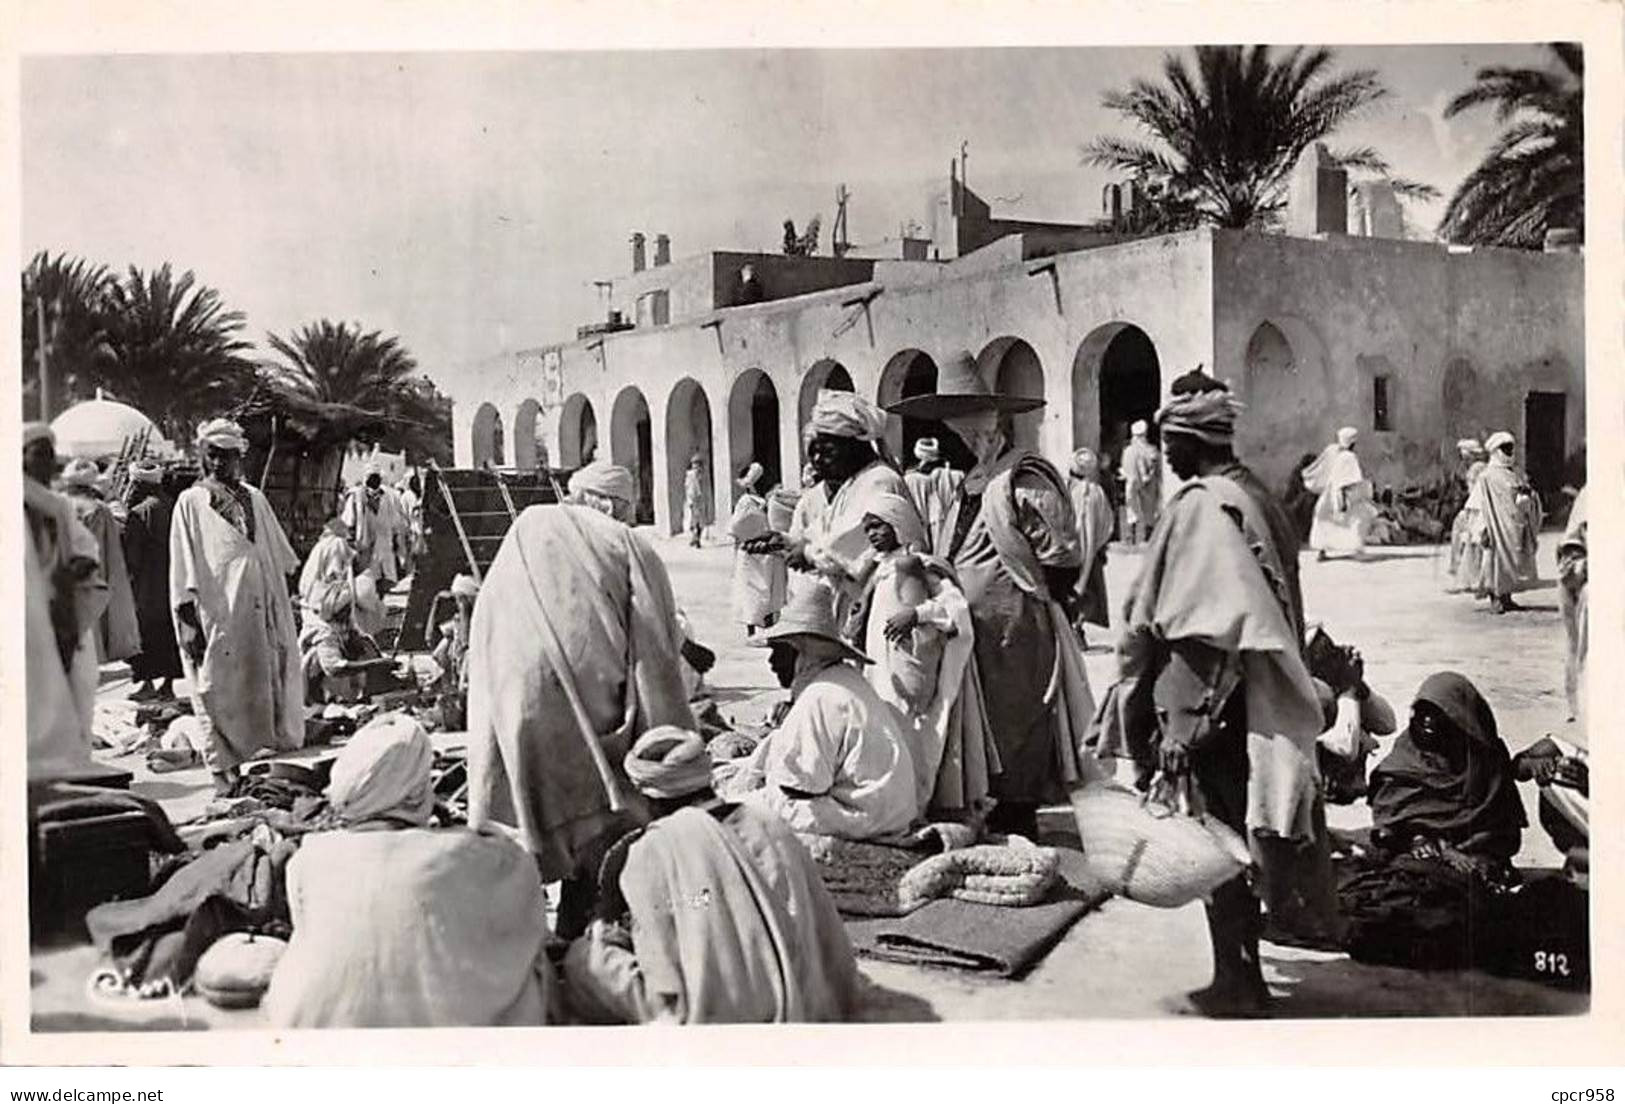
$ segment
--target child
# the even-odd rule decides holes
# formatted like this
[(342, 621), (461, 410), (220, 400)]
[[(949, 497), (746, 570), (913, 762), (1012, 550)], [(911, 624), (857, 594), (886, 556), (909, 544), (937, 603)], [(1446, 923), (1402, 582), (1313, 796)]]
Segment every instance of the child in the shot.
[[(935, 626), (917, 621), (908, 638), (898, 643), (888, 643), (887, 665), (894, 690), (909, 716), (924, 716), (935, 698), (945, 644), (943, 631)], [(923, 562), (918, 555), (899, 550), (883, 558), (877, 568), (876, 587), (892, 586), (896, 609), (916, 609), (931, 599), (931, 590)]]

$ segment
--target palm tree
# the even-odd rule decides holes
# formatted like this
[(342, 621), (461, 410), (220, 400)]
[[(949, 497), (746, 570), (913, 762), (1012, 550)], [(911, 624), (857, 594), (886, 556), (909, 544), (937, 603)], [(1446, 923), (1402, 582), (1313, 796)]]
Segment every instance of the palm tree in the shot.
[(105, 322), (109, 356), (96, 373), (101, 387), (145, 412), (175, 440), (185, 440), (194, 423), (234, 404), (252, 385), (252, 365), (242, 356), (252, 346), (237, 336), (244, 326), (244, 314), (226, 309), (217, 290), (200, 284), (191, 270), (176, 279), (167, 263), (147, 273), (131, 265), (124, 279), (109, 284)]
[[(1268, 46), (1196, 46), (1194, 75), (1182, 56), (1165, 55), (1162, 85), (1141, 79), (1102, 98), (1106, 108), (1128, 117), (1155, 140), (1150, 142), (1101, 137), (1083, 147), (1084, 162), (1122, 172), (1171, 203), (1194, 210), (1175, 219), (1232, 228), (1267, 227), (1276, 222), (1285, 204), (1290, 175), (1301, 154), (1389, 95), (1374, 69), (1332, 73), (1334, 54), (1330, 49), (1295, 47), (1277, 60)], [(1387, 178), (1398, 194), (1412, 199), (1432, 196), (1432, 187), (1392, 176), (1387, 161), (1370, 146), (1331, 152), (1333, 159), (1346, 168)]]
[(386, 427), (381, 432), (371, 429), (356, 435), (386, 446), (450, 463), (451, 405), (427, 379), (417, 374), (417, 363), (397, 338), (377, 331), (364, 332), (359, 325), (322, 320), (306, 325), (286, 338), (270, 333), (266, 341), (284, 360), (263, 364), (261, 373), (270, 389), (320, 403), (347, 407), (349, 415), (372, 415)]
[(377, 331), (363, 333), (359, 325), (322, 320), (305, 326), (285, 338), (269, 333), (266, 341), (287, 363), (265, 365), (270, 382), (280, 388), (320, 402), (342, 404), (380, 413), (388, 409), (402, 383), (417, 370), (417, 364), (396, 338)]
[[(110, 352), (106, 344), (105, 322), (108, 292), (112, 278), (106, 267), (64, 254), (52, 257), (47, 250), (36, 254), (22, 274), (22, 340), (25, 412), (48, 419), (68, 403), (63, 400), (89, 397), (98, 365), (105, 364)], [(42, 336), (51, 376), (50, 410), (40, 409), (39, 349)]]
[(1473, 84), (1446, 107), (1446, 119), (1483, 104), (1495, 104), (1497, 123), (1510, 123), (1477, 167), (1463, 181), (1450, 200), (1439, 226), (1440, 235), (1453, 242), (1539, 248), (1549, 228), (1584, 230), (1583, 54), (1579, 44), (1558, 43), (1548, 46), (1555, 65), (1544, 69), (1495, 66), (1479, 69)]

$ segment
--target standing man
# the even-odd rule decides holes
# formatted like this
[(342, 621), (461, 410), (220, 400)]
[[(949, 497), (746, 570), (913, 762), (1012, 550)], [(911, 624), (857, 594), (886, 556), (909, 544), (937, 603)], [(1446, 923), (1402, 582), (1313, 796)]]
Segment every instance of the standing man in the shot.
[(409, 527), (397, 496), (383, 485), (381, 469), (374, 463), (368, 467), (363, 485), (350, 491), (339, 516), (349, 526), (358, 555), (356, 573), (370, 572), (377, 583), (380, 598), (390, 592), (401, 577), (400, 567), (409, 539)]
[(691, 547), (700, 548), (702, 532), (712, 521), (705, 480), (704, 462), (700, 454), (694, 454), (685, 475), (684, 492), (684, 523)]
[(934, 533), (940, 526), (947, 509), (957, 490), (963, 474), (949, 467), (942, 457), (939, 441), (934, 437), (924, 437), (915, 442), (914, 451), (916, 462), (905, 475), (905, 482), (927, 533)]
[(1481, 548), (1481, 591), (1492, 600), (1494, 612), (1501, 614), (1522, 608), (1512, 600), (1512, 594), (1523, 581), (1535, 575), (1535, 557), (1541, 514), (1539, 502), (1524, 476), (1514, 466), (1515, 440), (1510, 433), (1496, 432), (1485, 442), (1490, 458), (1470, 491), (1467, 507), (1473, 529), (1470, 537)]
[(812, 488), (802, 498), (808, 507), (799, 527), (793, 522), (790, 535), (773, 534), (745, 544), (747, 552), (786, 550), (790, 569), (816, 573), (833, 593), (837, 620), (843, 627), (874, 566), (874, 554), (864, 529), (864, 518), (879, 495), (896, 495), (913, 503), (903, 477), (877, 453), (876, 445), (885, 430), (885, 416), (875, 405), (856, 393), (826, 389), (819, 392), (805, 430), (809, 466), (822, 488), (822, 501)]
[(95, 772), (90, 749), (97, 672), (93, 629), (106, 603), (106, 588), (98, 576), (99, 549), (95, 538), (80, 521), (71, 503), (49, 488), (55, 472), (54, 434), (44, 422), (24, 426), (22, 456), (24, 513), (28, 539), (24, 542), (28, 775), (30, 779), (66, 778)]
[(546, 882), (564, 881), (555, 931), (566, 940), (583, 933), (591, 915), (599, 863), (610, 845), (627, 830), (648, 820), (648, 809), (625, 776), (621, 765), (637, 736), (663, 724), (695, 727), (680, 666), (683, 639), (666, 567), (645, 540), (625, 523), (636, 497), (632, 475), (623, 467), (596, 461), (570, 477), (570, 502), (528, 508), (515, 520), (483, 580), (473, 611), (467, 657), (470, 826), (499, 823), (515, 828)]
[(1309, 540), (1310, 546), (1316, 550), (1318, 560), (1324, 561), (1330, 551), (1351, 552), (1356, 560), (1363, 559), (1365, 531), (1374, 514), (1370, 499), (1370, 487), (1365, 479), (1355, 449), (1358, 433), (1354, 427), (1344, 427), (1338, 430), (1336, 438), (1303, 473), (1305, 488), (1318, 495)]
[(171, 519), (175, 502), (165, 482), (164, 468), (154, 461), (142, 460), (130, 466), (132, 502), (125, 522), (123, 544), (143, 650), (129, 660), (132, 678), (141, 684), (129, 697), (135, 701), (173, 698), (173, 680), (181, 676), (182, 668), (170, 606), (169, 593)]
[(185, 673), (191, 686), (195, 713), (205, 731), (205, 758), (219, 796), (228, 796), (235, 787), (238, 765), (263, 749), (291, 750), (303, 745), (303, 682), (289, 577), (300, 567), (292, 547), (263, 493), (241, 480), (241, 466), (248, 444), (240, 426), (224, 417), (203, 423), (196, 436), (204, 477), (180, 496), (174, 509), (170, 538), (170, 600)]
[(1129, 528), (1130, 544), (1139, 545), (1145, 541), (1156, 524), (1161, 504), (1161, 456), (1158, 449), (1148, 441), (1148, 423), (1144, 420), (1136, 420), (1131, 427), (1131, 439), (1123, 452), (1120, 472), (1125, 488), (1125, 520)]
[(998, 803), (988, 823), (991, 828), (1035, 838), (1039, 805), (1062, 799), (1088, 768), (1082, 749), (1094, 712), (1079, 640), (1071, 626), (1083, 564), (1075, 519), (1064, 478), (1046, 459), (1013, 445), (1011, 416), (1042, 407), (1042, 399), (990, 392), (967, 351), (949, 358), (935, 394), (908, 397), (888, 407), (890, 413), (945, 421), (977, 458), (950, 505), (931, 547), (954, 567), (971, 610), (982, 693), (1003, 771), (992, 780), (991, 791)]
[(94, 643), (98, 664), (126, 660), (141, 650), (136, 611), (118, 523), (104, 501), (100, 487), (102, 476), (95, 463), (80, 457), (68, 462), (59, 479), (61, 493), (74, 508), (81, 522), (95, 537), (98, 545), (99, 578), (106, 590), (107, 606), (95, 626)]
[(1105, 490), (1099, 483), (1099, 459), (1092, 449), (1081, 448), (1073, 453), (1069, 485), (1072, 507), (1078, 525), (1079, 541), (1084, 572), (1080, 577), (1079, 599), (1076, 623), (1081, 638), (1085, 622), (1109, 627), (1109, 601), (1106, 588), (1107, 549), (1112, 535), (1114, 512)]
[[(1120, 682), (1112, 689), (1101, 737), (1101, 756), (1134, 759), (1146, 781), (1157, 769), (1172, 780), (1190, 778), (1208, 811), (1260, 849), (1260, 835), (1300, 848), (1314, 859), (1323, 828), (1313, 756), (1323, 714), (1304, 662), (1273, 528), (1248, 491), (1222, 472), (1235, 463), (1231, 444), (1238, 405), (1223, 386), (1175, 395), (1157, 417), (1171, 468), (1184, 481), (1159, 522), (1126, 608), (1124, 633), (1119, 643)], [(1206, 911), (1215, 962), (1212, 984), (1188, 995), (1194, 1010), (1213, 1017), (1261, 1013), (1269, 996), (1259, 964), (1260, 904), (1243, 875), (1215, 889)]]

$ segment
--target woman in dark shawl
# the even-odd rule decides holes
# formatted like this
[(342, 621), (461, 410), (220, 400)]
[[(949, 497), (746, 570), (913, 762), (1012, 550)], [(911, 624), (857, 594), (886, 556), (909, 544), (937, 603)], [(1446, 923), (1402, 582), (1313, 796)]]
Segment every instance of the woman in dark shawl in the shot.
[(1516, 788), (1510, 753), (1498, 733), (1492, 709), (1468, 679), (1451, 671), (1431, 675), (1417, 691), (1408, 728), (1401, 734), (1390, 754), (1372, 772), (1369, 800), (1374, 814), (1373, 842), (1392, 850), (1408, 851), (1419, 857), (1447, 857), (1446, 850), (1505, 869), (1520, 846), (1522, 828), (1527, 822)]

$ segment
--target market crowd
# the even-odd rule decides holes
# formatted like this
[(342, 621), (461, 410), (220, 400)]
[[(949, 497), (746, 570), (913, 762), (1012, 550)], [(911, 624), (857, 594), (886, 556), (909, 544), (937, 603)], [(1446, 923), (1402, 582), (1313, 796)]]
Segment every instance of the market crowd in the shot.
[[(438, 662), (466, 705), (468, 824), (441, 824), (430, 782), (434, 751), (423, 725), (406, 713), (383, 714), (351, 737), (333, 761), (323, 821), (285, 862), (287, 947), (265, 972), (264, 1012), (276, 1026), (806, 1021), (851, 1019), (861, 996), (853, 949), (827, 881), (828, 843), (901, 848), (925, 825), (956, 826), (996, 859), (1040, 840), (1040, 811), (1091, 787), (1177, 788), (1242, 842), (1250, 861), (1207, 896), (1213, 979), (1179, 1010), (1219, 1016), (1262, 1014), (1270, 1000), (1258, 957), (1262, 937), (1393, 954), (1427, 942), (1404, 919), (1421, 902), (1515, 900), (1524, 815), (1515, 784), (1538, 785), (1541, 825), (1568, 859), (1569, 885), (1585, 880), (1588, 776), (1581, 723), (1513, 758), (1487, 701), (1464, 675), (1440, 671), (1418, 687), (1403, 719), (1366, 681), (1358, 649), (1332, 641), (1306, 608), (1298, 577), (1300, 548), (1362, 557), (1373, 508), (1353, 428), (1301, 465), (1279, 498), (1233, 452), (1241, 403), (1200, 368), (1179, 378), (1155, 418), (1133, 424), (1120, 458), (1080, 448), (1063, 469), (1016, 443), (1012, 420), (1043, 401), (992, 391), (966, 353), (946, 360), (935, 391), (880, 408), (852, 392), (820, 391), (809, 418), (799, 488), (774, 487), (759, 462), (743, 468), (732, 518), (734, 615), (789, 698), (761, 732), (732, 731), (698, 709), (692, 643), (663, 561), (630, 522), (637, 494), (631, 473), (599, 460), (571, 475), (568, 501), (521, 512), (483, 578), (460, 577)], [(376, 471), (350, 492), (302, 564), (263, 494), (243, 479), (244, 433), (222, 418), (197, 431), (201, 478), (177, 493), (156, 465), (132, 465), (115, 520), (93, 463), (57, 467), (47, 427), (24, 431), (30, 776), (67, 779), (88, 774), (97, 665), (127, 659), (142, 698), (159, 699), (183, 679), (201, 729), (198, 752), (222, 797), (239, 789), (243, 763), (303, 746), (309, 705), (364, 696), (386, 595), (422, 552), (418, 488), (387, 488)], [(1531, 577), (1540, 507), (1516, 468), (1516, 442), (1502, 433), (1462, 445), (1464, 496), (1449, 538), (1453, 582), (1505, 612)], [(1586, 513), (1580, 494), (1559, 552), (1571, 712), (1581, 712), (1586, 639)], [(941, 439), (920, 438), (905, 469), (883, 446), (887, 413), (944, 425), (971, 456), (966, 471), (944, 464)], [(1118, 625), (1116, 680), (1092, 688), (1083, 660), (1089, 626)], [(1326, 828), (1327, 802), (1368, 801), (1374, 828), (1352, 851)], [(1142, 558), (1128, 594), (1106, 594), (1107, 547), (1120, 538)], [(683, 525), (695, 544), (713, 520), (696, 492)], [(1397, 733), (1391, 752), (1367, 772), (1376, 737)]]

